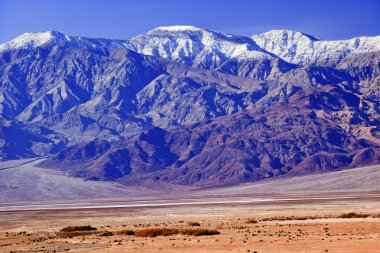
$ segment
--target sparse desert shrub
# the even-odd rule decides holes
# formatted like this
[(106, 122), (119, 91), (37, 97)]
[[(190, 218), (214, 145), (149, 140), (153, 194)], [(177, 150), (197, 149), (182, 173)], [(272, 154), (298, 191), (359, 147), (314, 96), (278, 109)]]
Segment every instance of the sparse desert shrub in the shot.
[(150, 237), (163, 236), (167, 236), (176, 234), (189, 235), (196, 236), (215, 235), (220, 234), (220, 232), (216, 230), (204, 229), (185, 229), (181, 230), (177, 229), (159, 228), (154, 228), (150, 229), (145, 229), (135, 232), (135, 236), (138, 237)]
[(113, 232), (105, 231), (107, 232), (102, 233), (101, 236), (113, 236), (114, 235)]
[(186, 229), (181, 231), (181, 234), (188, 235), (197, 236), (214, 235), (220, 234), (220, 232), (216, 230), (204, 229)]
[(254, 219), (249, 219), (244, 222), (247, 224), (254, 224), (258, 223), (258, 221)]
[(178, 229), (159, 228), (151, 228), (149, 229), (145, 229), (135, 232), (135, 236), (138, 237), (151, 237), (162, 236), (166, 236), (180, 233)]
[(198, 222), (190, 221), (186, 223), (188, 224), (186, 225), (191, 226), (200, 226), (202, 225)]
[(58, 236), (61, 237), (67, 237), (71, 238), (77, 236), (82, 236), (91, 235), (96, 233), (97, 228), (88, 225), (86, 226), (69, 226), (64, 228), (59, 231)]
[(60, 232), (58, 233), (58, 237), (69, 238), (75, 237), (78, 236), (87, 236), (99, 233), (100, 232), (94, 231), (72, 231), (70, 232)]
[(122, 235), (135, 235), (135, 231), (131, 230), (120, 230), (122, 231), (117, 231), (117, 234)]
[(349, 212), (351, 213), (347, 213), (339, 215), (338, 218), (366, 218), (370, 215), (366, 214), (360, 214), (353, 212)]
[(91, 231), (96, 230), (98, 229), (89, 225), (85, 226), (69, 226), (64, 228), (59, 231), (62, 232), (66, 232), (83, 231)]

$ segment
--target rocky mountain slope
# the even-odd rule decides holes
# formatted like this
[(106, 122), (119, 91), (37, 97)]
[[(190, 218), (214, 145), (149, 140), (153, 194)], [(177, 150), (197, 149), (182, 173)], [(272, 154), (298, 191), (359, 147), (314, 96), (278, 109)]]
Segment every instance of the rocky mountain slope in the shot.
[(311, 36), (292, 31), (274, 31), (250, 37), (234, 36), (193, 27), (158, 27), (129, 40), (91, 39), (64, 35), (58, 32), (28, 33), (0, 46), (0, 160), (52, 155), (42, 166), (59, 168), (74, 176), (103, 180), (118, 180), (125, 183), (152, 182), (199, 185), (226, 185), (278, 176), (289, 176), (341, 169), (379, 161), (380, 129), (380, 58), (379, 37), (365, 37), (342, 41), (321, 41)]
[[(94, 142), (69, 148), (41, 165), (48, 167), (57, 166), (71, 175), (100, 180), (112, 180), (119, 179), (130, 184), (136, 181), (153, 181), (204, 186), (232, 184), (283, 175), (290, 176), (332, 171), (380, 161), (380, 141), (376, 139), (377, 144), (366, 137), (380, 130), (378, 126), (365, 126), (361, 123), (373, 120), (366, 109), (361, 106), (370, 104), (367, 100), (342, 87), (334, 87), (327, 85), (320, 88), (301, 90), (286, 101), (281, 101), (267, 109), (242, 111), (236, 114), (188, 125), (172, 127), (165, 130), (156, 127), (148, 131), (129, 138), (123, 142), (112, 146), (107, 143)], [(333, 119), (341, 114), (341, 121)], [(349, 125), (351, 129), (344, 129), (344, 125)], [(344, 116), (340, 113), (344, 110)]]

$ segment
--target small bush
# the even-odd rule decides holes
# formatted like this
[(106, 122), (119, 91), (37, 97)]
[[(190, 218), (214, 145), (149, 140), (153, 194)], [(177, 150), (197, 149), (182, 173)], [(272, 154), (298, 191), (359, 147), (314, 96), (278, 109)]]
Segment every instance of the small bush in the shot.
[(191, 226), (200, 226), (202, 225), (198, 222), (190, 221), (186, 223), (188, 224), (186, 225)]
[(254, 224), (258, 223), (258, 221), (254, 219), (249, 219), (244, 222), (247, 224)]
[(89, 225), (85, 226), (69, 226), (64, 228), (59, 231), (62, 232), (67, 232), (84, 231), (91, 231), (96, 230), (98, 229)]
[(145, 229), (135, 232), (135, 236), (138, 237), (151, 237), (162, 236), (166, 236), (180, 233), (178, 229), (159, 228), (152, 228), (150, 229)]
[(135, 236), (138, 237), (150, 237), (163, 236), (167, 236), (177, 234), (187, 235), (198, 236), (211, 235), (215, 235), (220, 234), (220, 232), (216, 230), (202, 229), (185, 229), (181, 230), (177, 229), (159, 228), (153, 228), (151, 229), (145, 229), (135, 232)]
[(220, 232), (216, 230), (202, 229), (186, 229), (181, 231), (181, 234), (186, 235), (198, 236), (215, 235), (220, 234)]
[(120, 230), (122, 231), (117, 231), (117, 234), (122, 235), (135, 235), (135, 231), (131, 230)]
[(58, 233), (58, 237), (68, 238), (72, 238), (78, 236), (87, 236), (99, 233), (96, 231), (73, 231), (71, 232), (60, 232)]
[(351, 213), (347, 213), (339, 215), (338, 218), (366, 218), (370, 215), (366, 214), (360, 214), (353, 212), (349, 212)]
[(88, 225), (86, 226), (69, 226), (64, 228), (59, 231), (58, 236), (61, 237), (67, 237), (71, 238), (77, 236), (82, 236), (91, 235), (96, 233), (97, 228)]

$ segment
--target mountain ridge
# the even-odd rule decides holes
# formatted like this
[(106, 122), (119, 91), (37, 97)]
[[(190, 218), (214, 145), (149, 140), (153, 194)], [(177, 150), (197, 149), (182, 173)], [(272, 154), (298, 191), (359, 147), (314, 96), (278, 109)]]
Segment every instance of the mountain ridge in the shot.
[[(216, 57), (218, 61), (225, 61), (225, 58), (231, 59), (235, 58), (241, 60), (255, 60), (271, 58), (274, 55), (290, 63), (305, 65), (306, 64), (314, 64), (327, 58), (343, 58), (348, 54), (356, 54), (380, 51), (380, 36), (364, 36), (343, 40), (321, 40), (313, 36), (300, 32), (289, 30), (271, 30), (262, 34), (252, 35), (252, 37), (227, 34), (192, 26), (162, 26), (151, 30), (146, 33), (136, 36), (130, 39), (120, 40), (116, 40), (96, 38), (86, 38), (79, 36), (69, 36), (53, 30), (51, 31), (32, 33), (25, 33), (10, 41), (0, 44), (0, 52), (25, 47), (41, 46), (47, 43), (55, 40), (57, 44), (67, 45), (72, 41), (71, 46), (86, 49), (105, 48), (112, 49), (119, 48), (130, 49), (142, 54), (151, 55), (178, 61), (198, 67), (202, 66), (208, 68), (216, 63), (204, 63), (205, 59), (200, 60), (196, 58), (209, 57)], [(219, 41), (226, 41), (230, 40), (235, 41), (235, 45), (226, 45), (224, 50), (215, 38), (222, 39)], [(191, 41), (189, 38), (194, 39), (195, 33), (201, 33), (201, 38), (196, 45), (190, 45)], [(322, 55), (327, 53), (329, 57), (322, 57), (322, 59), (317, 59), (317, 54)], [(271, 45), (267, 41), (275, 42), (277, 46)], [(297, 52), (298, 48), (297, 44), (301, 45), (300, 53)], [(348, 47), (349, 52), (343, 50), (342, 47)], [(195, 51), (198, 47), (203, 49), (199, 52)], [(191, 36), (186, 38), (179, 40), (182, 36)], [(173, 36), (172, 39), (166, 40), (169, 36)], [(211, 52), (201, 52), (206, 49)], [(165, 48), (158, 45), (167, 45)], [(216, 47), (217, 51), (211, 51)], [(218, 52), (224, 52), (220, 56)], [(287, 38), (291, 38), (290, 43)]]
[(55, 45), (63, 46), (67, 46), (85, 49), (101, 49), (108, 48), (106, 49), (119, 48), (126, 48), (126, 42), (122, 40), (117, 40), (98, 38), (87, 38), (79, 36), (70, 36), (54, 30), (50, 30), (43, 32), (31, 32), (25, 33), (21, 35), (10, 41), (0, 44), (0, 52), (2, 52), (20, 48), (32, 48), (44, 46), (57, 46)]
[[(270, 34), (255, 40), (249, 37), (228, 35), (199, 28), (178, 26), (157, 28), (129, 40), (90, 39), (53, 32), (25, 35), (14, 42), (0, 45), (0, 105), (0, 159), (5, 160), (27, 157), (52, 156), (43, 166), (54, 168), (58, 167), (74, 176), (104, 180), (118, 180), (130, 185), (135, 180), (179, 184), (204, 185), (211, 184), (220, 185), (235, 184), (279, 176), (290, 176), (348, 168), (352, 166), (377, 162), (380, 142), (380, 52), (374, 44), (380, 36), (370, 38), (366, 41), (333, 42), (354, 47), (350, 50), (331, 50), (331, 46), (324, 49), (324, 42), (298, 32), (286, 31), (271, 31), (276, 34), (272, 44)], [(309, 54), (317, 42), (322, 55)], [(283, 48), (284, 55), (276, 56), (277, 48)], [(309, 132), (304, 133), (303, 124), (308, 124)], [(289, 54), (294, 43), (300, 44)]]

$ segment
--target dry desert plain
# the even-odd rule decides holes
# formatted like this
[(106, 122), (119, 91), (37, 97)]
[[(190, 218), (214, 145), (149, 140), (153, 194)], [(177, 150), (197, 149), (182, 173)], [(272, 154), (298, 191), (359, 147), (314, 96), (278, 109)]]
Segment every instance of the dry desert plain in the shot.
[[(91, 200), (76, 200), (0, 203), (0, 252), (232, 252), (380, 252), (380, 192), (377, 188), (379, 166), (342, 172), (269, 182), (264, 182), (259, 185), (246, 185), (229, 188), (187, 192), (181, 195), (172, 194), (148, 197), (110, 198)], [(330, 182), (331, 178), (346, 179), (355, 177), (360, 184), (349, 183), (338, 185)], [(96, 230), (79, 231), (88, 228), (96, 228)], [(280, 185), (283, 192), (274, 187)], [(73, 228), (62, 231), (62, 229), (69, 226)], [(319, 185), (319, 192), (314, 188)], [(92, 227), (79, 227), (88, 225)]]

